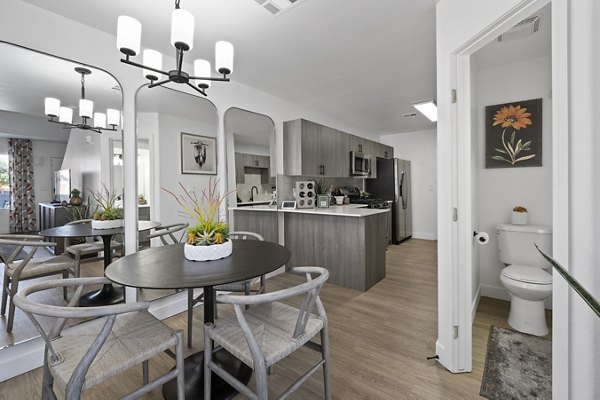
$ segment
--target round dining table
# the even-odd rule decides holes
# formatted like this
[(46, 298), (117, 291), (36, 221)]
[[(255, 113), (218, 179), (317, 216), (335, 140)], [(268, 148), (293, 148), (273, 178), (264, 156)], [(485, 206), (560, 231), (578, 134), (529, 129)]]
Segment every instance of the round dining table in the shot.
[[(110, 244), (114, 235), (124, 233), (124, 227), (109, 229), (93, 229), (91, 223), (83, 223), (79, 224), (67, 225), (41, 230), (38, 234), (45, 237), (54, 238), (96, 237), (100, 236), (103, 242), (103, 253), (104, 271), (112, 261), (112, 253)], [(79, 306), (85, 307), (117, 304), (124, 301), (124, 292), (122, 287), (115, 287), (111, 284), (105, 284), (100, 290), (88, 293), (81, 296)], [(138, 221), (138, 231), (146, 231), (158, 227), (161, 223), (153, 221)]]
[[(273, 271), (284, 265), (290, 258), (290, 251), (282, 246), (273, 242), (252, 240), (233, 240), (233, 250), (231, 256), (219, 260), (200, 262), (187, 260), (184, 256), (184, 243), (147, 249), (121, 258), (109, 265), (105, 272), (106, 277), (117, 284), (146, 289), (187, 289), (204, 288), (204, 323), (214, 322), (214, 286), (251, 279)], [(203, 351), (188, 356), (185, 360), (185, 386), (187, 399), (203, 399)], [(247, 383), (250, 379), (252, 370), (224, 349), (220, 349), (213, 354), (213, 360), (242, 382)], [(212, 374), (212, 399), (231, 399), (238, 393), (232, 386), (215, 374)], [(176, 379), (163, 385), (163, 396), (167, 399), (177, 399)]]

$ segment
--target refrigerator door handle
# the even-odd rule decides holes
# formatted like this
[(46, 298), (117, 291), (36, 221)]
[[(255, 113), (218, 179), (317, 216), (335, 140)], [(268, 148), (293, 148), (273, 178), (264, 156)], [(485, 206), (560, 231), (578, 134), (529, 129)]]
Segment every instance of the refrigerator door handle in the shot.
[(402, 200), (402, 208), (405, 209), (407, 208), (406, 200), (406, 196), (404, 194), (404, 187), (405, 171), (402, 171), (401, 174), (400, 182), (400, 186), (399, 190), (400, 192), (400, 196)]

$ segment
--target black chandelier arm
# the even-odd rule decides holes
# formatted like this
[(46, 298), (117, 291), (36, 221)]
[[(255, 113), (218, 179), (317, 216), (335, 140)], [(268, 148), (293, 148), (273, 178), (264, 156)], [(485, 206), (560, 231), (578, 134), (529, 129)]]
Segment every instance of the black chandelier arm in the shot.
[(46, 121), (50, 122), (63, 125), (63, 129), (71, 129), (90, 130), (97, 133), (101, 134), (105, 131), (117, 131), (117, 125), (111, 125), (111, 128), (98, 128), (90, 126), (86, 123), (82, 124), (76, 124), (61, 122), (54, 119), (54, 117), (49, 117), (51, 118)]
[(149, 70), (165, 75), (169, 76), (169, 72), (163, 71), (155, 68), (149, 67), (139, 63), (132, 61), (129, 58), (129, 54), (125, 59), (121, 59), (121, 62), (141, 68)]
[(171, 81), (170, 79), (168, 79), (161, 81), (151, 80), (151, 82), (148, 88), (152, 88), (158, 86), (160, 86)]
[(202, 89), (200, 89), (192, 84), (188, 82), (187, 83), (188, 87), (189, 86), (206, 97), (207, 96), (206, 92)]
[(226, 82), (230, 82), (230, 78), (227, 78), (225, 74), (224, 77), (220, 78), (209, 77), (205, 77), (189, 76), (189, 79), (192, 80), (202, 80), (215, 81)]

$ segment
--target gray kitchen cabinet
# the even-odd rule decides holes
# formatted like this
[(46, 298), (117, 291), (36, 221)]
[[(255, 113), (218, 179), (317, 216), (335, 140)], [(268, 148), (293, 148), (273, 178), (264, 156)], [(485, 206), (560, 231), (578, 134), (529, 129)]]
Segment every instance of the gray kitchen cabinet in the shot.
[(349, 134), (306, 120), (300, 119), (284, 122), (284, 175), (297, 175), (343, 177), (349, 176)]
[(369, 140), (365, 139), (362, 147), (363, 149), (363, 155), (371, 160), (371, 167), (370, 174), (367, 178), (377, 178), (377, 166), (376, 159), (378, 152), (380, 144), (376, 142)]
[(377, 156), (383, 158), (389, 159), (394, 157), (394, 151), (393, 147), (382, 144), (379, 144), (379, 151)]
[(235, 152), (235, 165), (236, 183), (245, 183), (245, 178), (246, 168), (256, 168), (260, 169), (261, 175), (261, 183), (265, 184), (269, 183), (270, 173), (270, 166), (271, 162), (269, 156), (260, 155), (243, 153), (239, 153)]
[(354, 135), (349, 135), (350, 137), (350, 151), (353, 151), (361, 154), (362, 155), (366, 154), (367, 150), (367, 144), (368, 140), (362, 137), (361, 137)]

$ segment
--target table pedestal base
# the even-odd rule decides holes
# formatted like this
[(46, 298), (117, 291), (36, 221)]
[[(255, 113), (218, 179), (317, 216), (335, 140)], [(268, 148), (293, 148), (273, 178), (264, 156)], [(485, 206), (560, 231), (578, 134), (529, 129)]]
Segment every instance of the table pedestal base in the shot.
[(110, 284), (105, 284), (101, 290), (87, 293), (81, 296), (79, 303), (80, 307), (88, 307), (108, 305), (112, 305), (124, 302), (124, 292), (123, 287), (115, 287)]
[[(190, 355), (185, 360), (184, 370), (185, 378), (185, 395), (186, 399), (204, 399), (204, 351)], [(221, 349), (213, 353), (213, 361), (218, 364), (239, 380), (246, 384), (250, 379), (252, 374), (252, 370), (224, 349)], [(231, 399), (239, 393), (235, 389), (213, 372), (212, 377), (212, 399)], [(163, 395), (166, 400), (177, 400), (177, 383), (175, 378), (163, 385)]]

